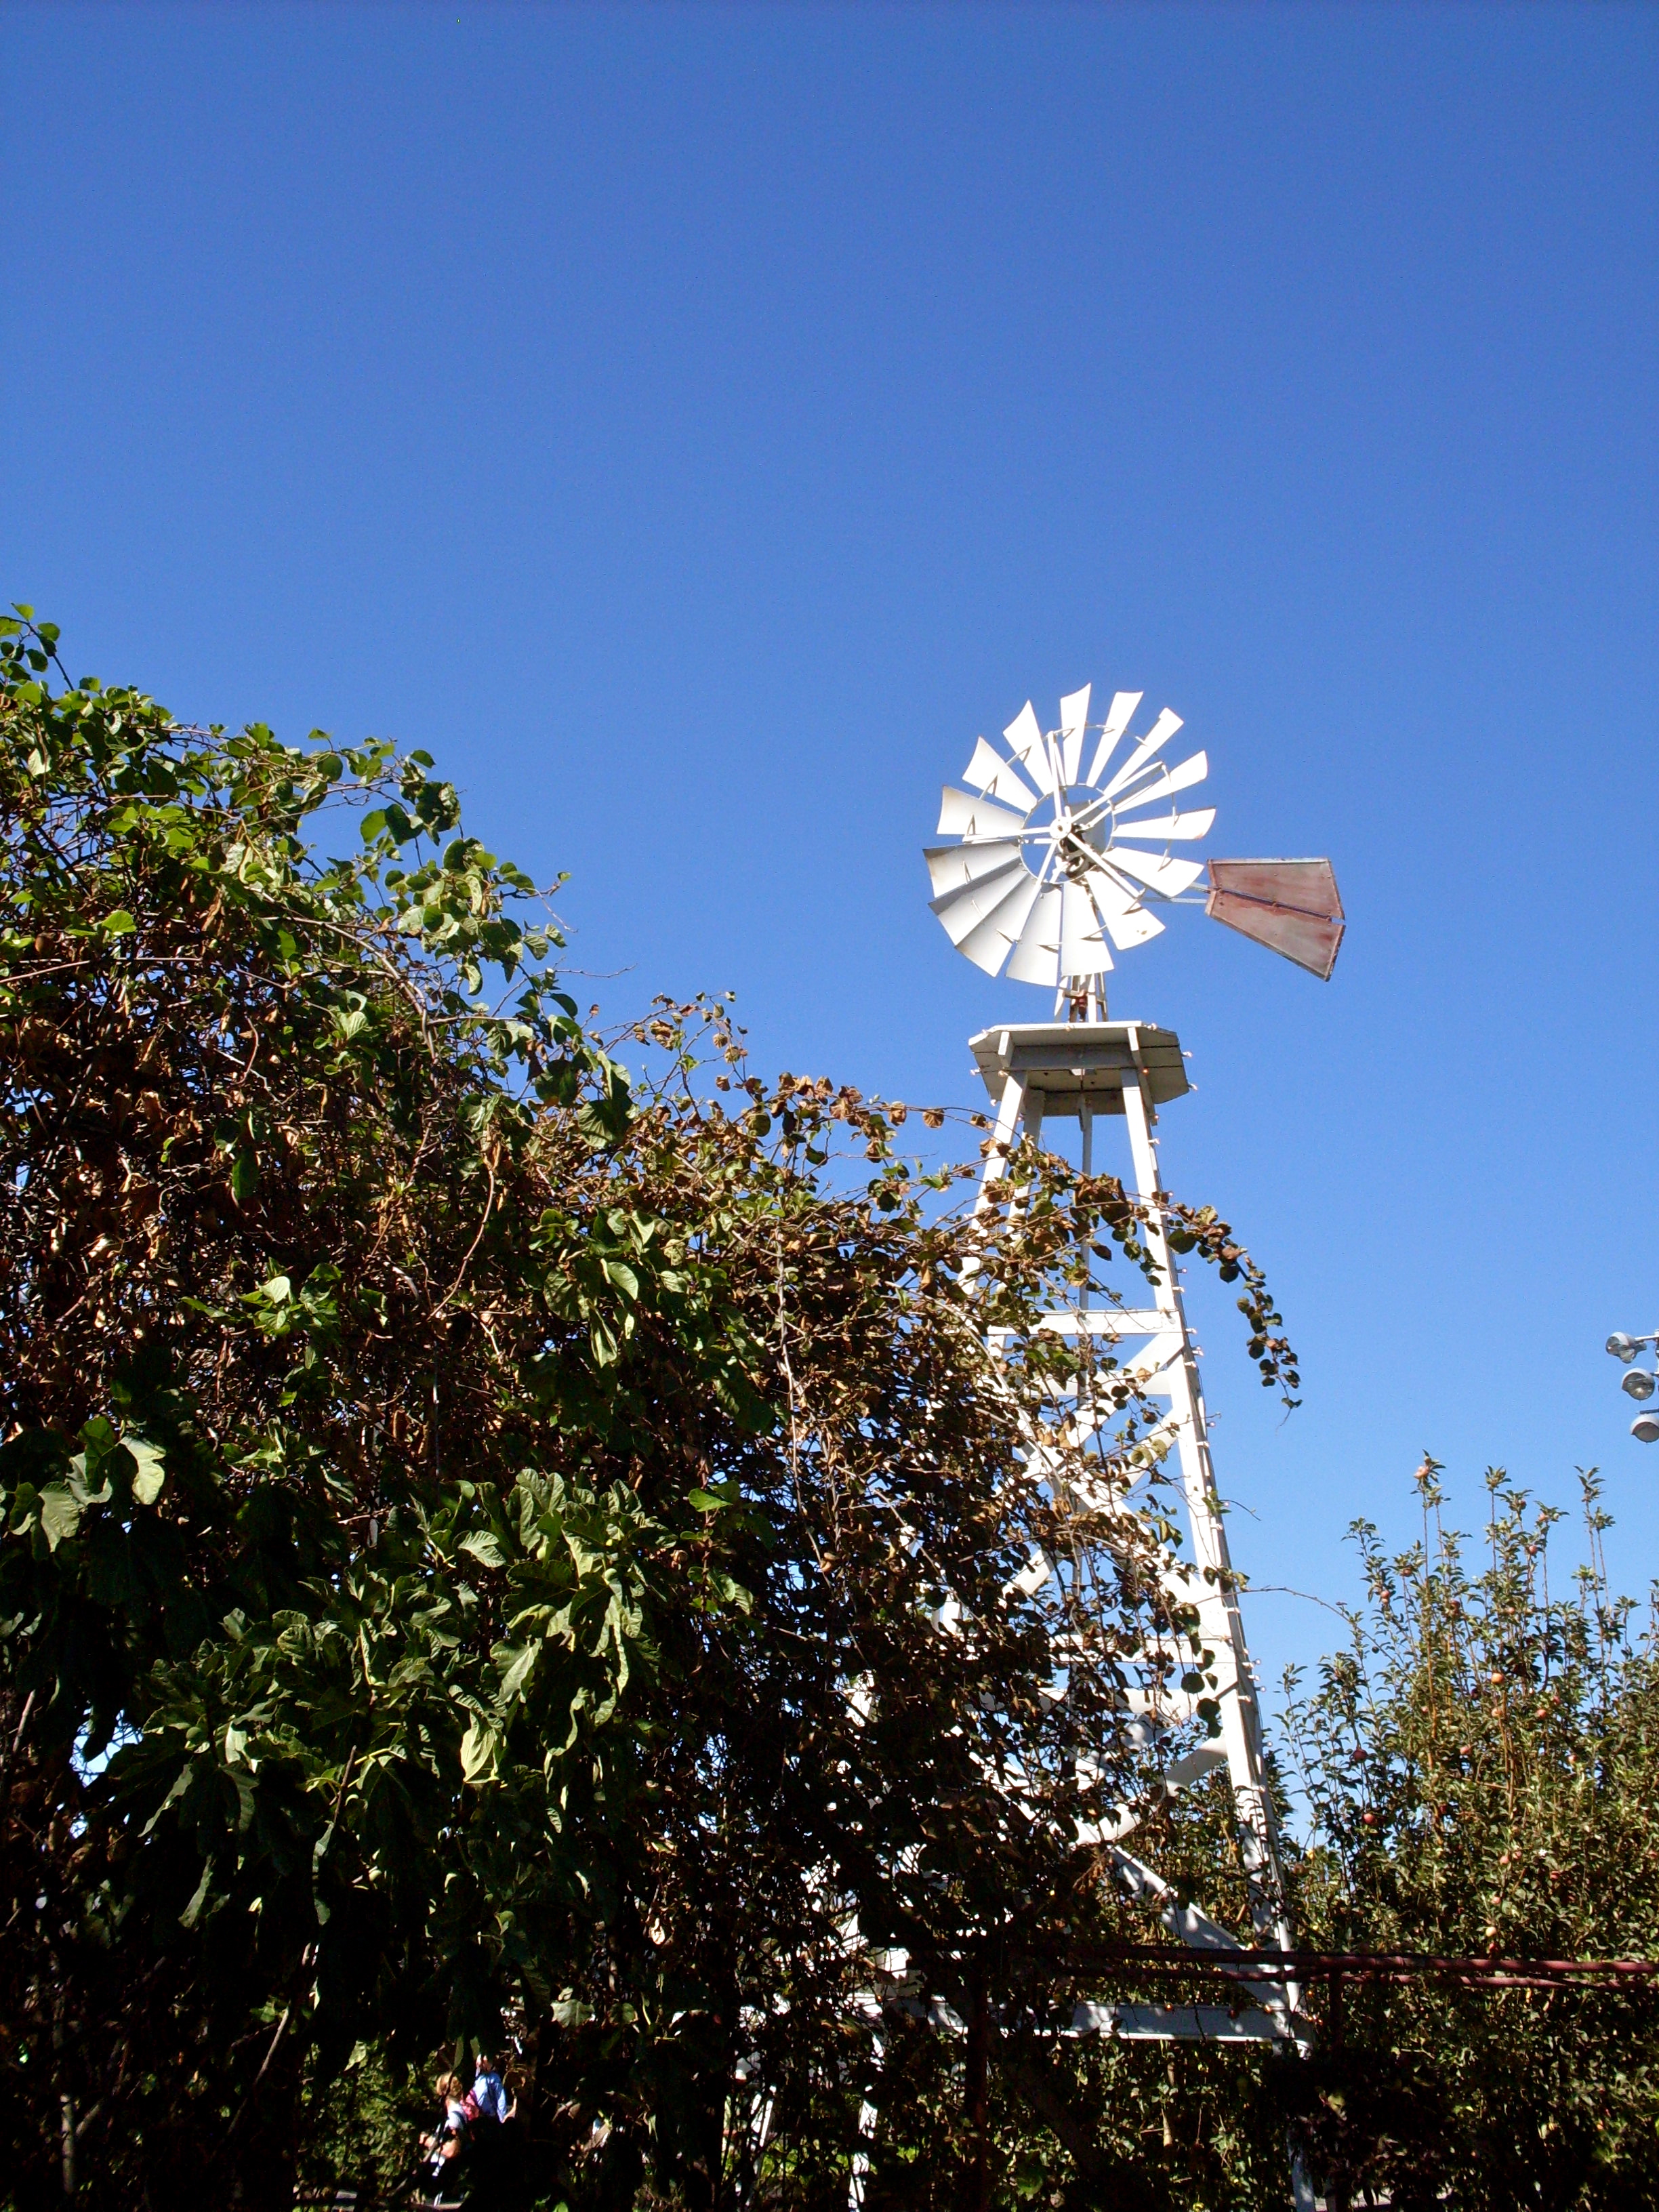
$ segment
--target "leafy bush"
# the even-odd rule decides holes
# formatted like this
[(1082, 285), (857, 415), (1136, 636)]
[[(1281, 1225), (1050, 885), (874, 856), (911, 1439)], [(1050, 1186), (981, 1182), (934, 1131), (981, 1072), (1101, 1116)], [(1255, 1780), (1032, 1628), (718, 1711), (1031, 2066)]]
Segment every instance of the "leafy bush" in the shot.
[[(1484, 1563), (1470, 1565), (1465, 1538), (1444, 1526), (1439, 1467), (1427, 1460), (1419, 1475), (1425, 1530), (1420, 1544), (1391, 1559), (1368, 1523), (1356, 1524), (1370, 1594), (1347, 1649), (1326, 1662), (1310, 1693), (1292, 1679), (1287, 1735), (1313, 1826), (1297, 1891), (1301, 1939), (1313, 1948), (1558, 1959), (1659, 1957), (1659, 1662), (1651, 1616), (1638, 1637), (1632, 1604), (1611, 1594), (1601, 1547), (1608, 1525), (1594, 1476), (1583, 1479), (1588, 1562), (1563, 1589), (1549, 1583), (1550, 1531), (1561, 1516), (1492, 1471)], [(1305, 2140), (1334, 2188), (1356, 2200), (1368, 2189), (1401, 2207), (1445, 2203), (1480, 2212), (1517, 2205), (1634, 2207), (1659, 2198), (1659, 2010), (1652, 1984), (1497, 1990), (1429, 1980), (1350, 1984), (1324, 2013), (1321, 2051), (1297, 2091)]]
[[(894, 1148), (905, 1114), (822, 1080), (752, 1079), (723, 1007), (666, 1008), (634, 1035), (656, 1073), (632, 1079), (577, 1018), (529, 880), (462, 831), (456, 794), (424, 755), (181, 727), (149, 698), (58, 671), (56, 631), (25, 613), (6, 626), (0, 680), (0, 1648), (8, 1940), (0, 1960), (9, 2183), (21, 2203), (57, 2193), (63, 2167), (95, 2202), (290, 2201), (299, 2147), (325, 2142), (357, 2069), (389, 2112), (438, 2050), (515, 2028), (538, 2186), (624, 2204), (650, 2184), (709, 2203), (722, 2185), (739, 2062), (768, 2087), (797, 2196), (843, 2185), (871, 2050), (868, 1946), (900, 1946), (945, 1991), (999, 1972), (990, 1941), (1011, 1915), (1065, 1911), (1079, 1885), (1074, 1826), (1129, 1784), (1115, 1663), (1159, 1597), (1145, 1525), (1105, 1510), (1051, 1412), (1070, 1354), (1030, 1318), (1114, 1254), (1144, 1265), (1136, 1212), (1116, 1185), (1027, 1159), (1025, 1219), (962, 1220)], [(1231, 1276), (1249, 1265), (1210, 1214), (1176, 1229)], [(1017, 1578), (1036, 1547), (1067, 1571), (1037, 1593)], [(1049, 1472), (1039, 1480), (1024, 1447), (1048, 1424)], [(1045, 1698), (1063, 1638), (1070, 1693)], [(1025, 1351), (993, 1358), (988, 1325)]]

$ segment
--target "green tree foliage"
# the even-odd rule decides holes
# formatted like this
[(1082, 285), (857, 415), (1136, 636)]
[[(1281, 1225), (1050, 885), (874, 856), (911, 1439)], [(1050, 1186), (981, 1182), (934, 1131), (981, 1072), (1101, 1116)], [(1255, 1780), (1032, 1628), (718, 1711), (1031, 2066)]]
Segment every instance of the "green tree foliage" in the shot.
[[(559, 988), (530, 881), (462, 832), (456, 795), (423, 755), (181, 727), (144, 696), (58, 677), (55, 630), (20, 611), (0, 668), (0, 1673), (6, 1941), (0, 1960), (8, 2188), (28, 2203), (72, 2182), (95, 2203), (289, 2202), (295, 2168), (365, 2081), (381, 2122), (434, 2051), (516, 2025), (536, 2187), (620, 2206), (649, 2186), (712, 2204), (748, 2155), (730, 2120), (764, 2086), (779, 2187), (801, 2203), (842, 2191), (872, 2040), (857, 2003), (872, 1946), (903, 1947), (922, 1981), (965, 2005), (995, 1984), (1006, 1929), (1063, 1922), (1084, 1889), (1074, 1826), (1135, 1784), (1119, 1728), (1116, 1659), (1159, 1599), (1145, 1524), (1106, 1510), (1054, 1407), (1071, 1355), (1030, 1318), (1111, 1260), (1145, 1266), (1136, 1212), (1115, 1183), (1024, 1160), (1024, 1218), (963, 1221), (895, 1148), (905, 1114), (823, 1081), (751, 1079), (722, 1008), (665, 1009), (635, 1036), (655, 1073), (630, 1080)], [(1290, 1365), (1259, 1275), (1209, 1213), (1176, 1232), (1236, 1279), (1271, 1382)], [(1061, 1573), (1036, 1591), (1018, 1574), (1037, 1550)], [(1024, 1447), (1041, 1425), (1053, 1459), (1039, 1483)], [(1119, 1376), (1128, 1452), (1144, 1410)]]
[[(1317, 1948), (1572, 1960), (1659, 1957), (1659, 1659), (1651, 1624), (1638, 1637), (1631, 1602), (1611, 1595), (1601, 1547), (1607, 1523), (1593, 1477), (1583, 1480), (1589, 1562), (1563, 1588), (1549, 1583), (1550, 1530), (1559, 1518), (1493, 1471), (1483, 1558), (1443, 1523), (1439, 1467), (1427, 1460), (1418, 1475), (1425, 1516), (1422, 1542), (1391, 1559), (1368, 1523), (1356, 1524), (1370, 1594), (1346, 1650), (1325, 1662), (1311, 1692), (1291, 1680), (1288, 1741), (1313, 1823), (1297, 1887), (1300, 1939)], [(1320, 2052), (1293, 2092), (1315, 2164), (1345, 2199), (1503, 2212), (1516, 2205), (1634, 2207), (1659, 2200), (1659, 2002), (1650, 1984), (1498, 1991), (1425, 1980), (1346, 1984), (1339, 2008), (1315, 1993), (1324, 2026)]]
[[(1551, 1579), (1559, 1515), (1493, 1472), (1480, 1547), (1444, 1524), (1439, 1468), (1421, 1468), (1422, 1541), (1390, 1557), (1369, 1523), (1355, 1524), (1369, 1600), (1310, 1687), (1291, 1674), (1280, 1736), (1281, 1826), (1297, 1940), (1310, 1952), (1533, 1960), (1659, 1960), (1659, 1658), (1652, 1616), (1612, 1593), (1603, 1550), (1608, 1524), (1594, 1476), (1584, 1481), (1584, 1565)], [(1315, 1978), (1304, 2003), (1316, 2035), (1306, 2060), (1257, 2047), (1066, 2042), (1052, 2033), (1058, 2007), (1006, 2008), (992, 2052), (988, 2122), (996, 2204), (1182, 2206), (1188, 2212), (1255, 2212), (1288, 2203), (1287, 2130), (1332, 2206), (1626, 2212), (1659, 2202), (1659, 1990), (1649, 1980), (1507, 1990), (1427, 1973), (1402, 1979)], [(878, 2147), (871, 2206), (960, 2204), (957, 2167), (931, 2159), (930, 2144), (960, 2134), (963, 2046), (911, 2026), (890, 2046), (891, 2110)], [(1133, 1847), (1227, 1925), (1248, 1924), (1224, 1783), (1215, 1780), (1148, 1814)], [(1095, 1952), (1096, 1972), (1073, 1972), (1077, 1996), (1220, 2002), (1215, 1975), (1143, 1978)], [(1068, 1929), (1076, 1959), (1111, 1936), (1157, 1937), (1094, 1887), (1080, 1895)], [(1049, 1999), (1067, 1987), (1052, 1965), (1039, 1990)]]

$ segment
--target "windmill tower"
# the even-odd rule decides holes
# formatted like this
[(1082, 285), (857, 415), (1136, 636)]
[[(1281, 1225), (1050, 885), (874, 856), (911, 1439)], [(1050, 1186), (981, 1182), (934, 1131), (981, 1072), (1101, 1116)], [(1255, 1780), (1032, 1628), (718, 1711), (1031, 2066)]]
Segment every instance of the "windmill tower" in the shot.
[[(1220, 1733), (1164, 1768), (1162, 1788), (1171, 1795), (1224, 1768), (1249, 1902), (1250, 1929), (1237, 1934), (1188, 1904), (1126, 1845), (1148, 1808), (1127, 1803), (1079, 1839), (1106, 1846), (1120, 1880), (1188, 1945), (1208, 1951), (1293, 1948), (1267, 1778), (1260, 1706), (1214, 1476), (1198, 1364), (1162, 1216), (1164, 1191), (1158, 1151), (1158, 1112), (1189, 1089), (1176, 1033), (1148, 1023), (1109, 1019), (1104, 981), (1115, 958), (1164, 930), (1158, 910), (1197, 901), (1206, 871), (1206, 913), (1328, 980), (1345, 927), (1331, 865), (1322, 860), (1199, 860), (1177, 852), (1209, 833), (1214, 809), (1182, 810), (1179, 799), (1207, 775), (1206, 754), (1170, 760), (1181, 720), (1166, 708), (1142, 738), (1129, 734), (1143, 694), (1117, 692), (1103, 722), (1091, 723), (1088, 686), (1061, 701), (1059, 727), (1044, 731), (1030, 702), (1004, 732), (1006, 753), (979, 738), (961, 787), (944, 791), (938, 845), (927, 851), (935, 911), (956, 946), (983, 969), (1052, 992), (1050, 1019), (987, 1028), (970, 1046), (996, 1111), (979, 1205), (993, 1206), (1020, 1133), (1039, 1143), (1048, 1124), (1078, 1121), (1084, 1172), (1094, 1172), (1097, 1125), (1127, 1139), (1127, 1187), (1145, 1206), (1157, 1286), (1144, 1308), (1060, 1308), (1042, 1322), (1080, 1342), (1068, 1418), (1080, 1437), (1101, 1435), (1115, 1410), (1094, 1395), (1085, 1338), (1135, 1375), (1146, 1395), (1166, 1407), (1155, 1436), (1177, 1472), (1189, 1543), (1188, 1562), (1171, 1571), (1171, 1597), (1194, 1609), (1211, 1666)], [(1299, 2041), (1297, 1989), (1240, 1973), (1231, 2006), (1079, 2005), (1073, 2029), (1135, 2038)], [(1195, 1717), (1195, 1700), (1167, 1689), (1170, 1653), (1146, 1647), (1131, 1699), (1132, 1727), (1149, 1743)], [(1315, 2201), (1298, 2173), (1297, 2203)]]

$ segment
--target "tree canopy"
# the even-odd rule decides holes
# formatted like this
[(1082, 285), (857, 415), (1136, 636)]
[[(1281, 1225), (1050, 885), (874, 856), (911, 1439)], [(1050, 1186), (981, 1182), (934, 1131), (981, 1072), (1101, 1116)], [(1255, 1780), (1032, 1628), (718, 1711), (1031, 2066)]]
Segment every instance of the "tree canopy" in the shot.
[[(0, 697), (0, 1029), (6, 1087), (0, 1277), (6, 1440), (0, 1452), (0, 1599), (13, 1926), (4, 1965), (16, 2172), (40, 2179), (60, 2160), (112, 2203), (233, 2175), (247, 2198), (288, 2199), (303, 2081), (332, 2078), (368, 2042), (419, 2054), (516, 2022), (529, 2039), (547, 2167), (627, 2203), (647, 2173), (697, 2203), (720, 2193), (736, 2069), (763, 2080), (802, 2175), (844, 2172), (872, 2040), (848, 2032), (874, 1946), (959, 1996), (1009, 1916), (1064, 1913), (1078, 1887), (1075, 1824), (1132, 1784), (1116, 1661), (1159, 1597), (1146, 1523), (1080, 1503), (1052, 1408), (1065, 1347), (1028, 1330), (1032, 1314), (1107, 1262), (1146, 1266), (1135, 1209), (1115, 1183), (1030, 1161), (1021, 1231), (949, 1206), (950, 1170), (927, 1176), (897, 1149), (907, 1112), (821, 1079), (753, 1078), (723, 1001), (659, 1009), (633, 1032), (648, 1068), (629, 1075), (556, 981), (557, 934), (530, 879), (462, 831), (457, 796), (425, 755), (180, 726), (147, 697), (61, 672), (55, 630), (24, 612), (6, 626)], [(1212, 1215), (1190, 1215), (1178, 1231), (1267, 1310), (1258, 1278)], [(1060, 1473), (1036, 1480), (1024, 1445), (1042, 1424)], [(1127, 1385), (1122, 1452), (1146, 1451)], [(1020, 1571), (1038, 1552), (1060, 1571), (1036, 1589)]]

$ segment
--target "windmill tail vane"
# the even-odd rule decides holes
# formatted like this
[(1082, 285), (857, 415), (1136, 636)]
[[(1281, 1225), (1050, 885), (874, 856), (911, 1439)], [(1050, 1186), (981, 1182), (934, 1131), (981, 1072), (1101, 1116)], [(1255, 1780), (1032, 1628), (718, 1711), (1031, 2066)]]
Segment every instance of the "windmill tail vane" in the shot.
[(1200, 860), (1176, 850), (1207, 836), (1216, 817), (1213, 807), (1184, 807), (1180, 798), (1207, 777), (1207, 754), (1170, 757), (1182, 720), (1165, 708), (1141, 738), (1130, 734), (1144, 693), (1116, 691), (1103, 721), (1090, 721), (1091, 684), (1061, 699), (1060, 725), (1045, 732), (1029, 701), (1003, 733), (1006, 753), (980, 737), (959, 786), (944, 788), (937, 835), (957, 841), (926, 848), (934, 910), (953, 944), (985, 972), (1049, 988), (1074, 1012), (1104, 1016), (1101, 976), (1114, 969), (1114, 958), (1164, 930), (1156, 908), (1187, 902), (1207, 874), (1206, 914), (1325, 979), (1329, 979), (1346, 925), (1332, 868), (1327, 859)]

